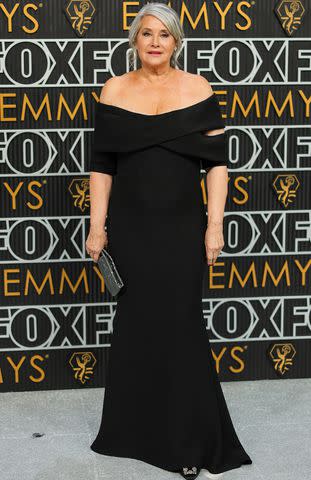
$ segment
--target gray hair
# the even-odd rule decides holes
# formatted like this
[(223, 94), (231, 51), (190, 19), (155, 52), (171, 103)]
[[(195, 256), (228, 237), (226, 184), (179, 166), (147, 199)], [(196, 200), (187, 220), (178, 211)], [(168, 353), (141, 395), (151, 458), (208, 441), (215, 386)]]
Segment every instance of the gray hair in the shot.
[(135, 61), (137, 58), (137, 50), (135, 46), (136, 39), (142, 18), (147, 15), (151, 15), (159, 19), (163, 23), (174, 38), (176, 42), (176, 49), (173, 53), (170, 60), (170, 64), (173, 68), (180, 67), (178, 60), (182, 46), (182, 41), (184, 37), (183, 29), (176, 11), (172, 8), (163, 3), (157, 2), (145, 4), (139, 11), (137, 15), (134, 19), (130, 27), (128, 40), (130, 47), (129, 57), (131, 66), (134, 66)]

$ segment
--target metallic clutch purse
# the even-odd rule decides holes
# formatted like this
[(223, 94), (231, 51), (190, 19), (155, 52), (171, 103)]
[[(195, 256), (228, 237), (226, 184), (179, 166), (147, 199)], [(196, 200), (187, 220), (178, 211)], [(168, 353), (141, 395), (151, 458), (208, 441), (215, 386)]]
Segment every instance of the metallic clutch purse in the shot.
[(113, 297), (120, 291), (124, 284), (118, 272), (114, 262), (111, 256), (106, 249), (102, 249), (100, 257), (98, 259), (98, 265), (101, 272), (104, 278), (105, 284), (108, 290)]

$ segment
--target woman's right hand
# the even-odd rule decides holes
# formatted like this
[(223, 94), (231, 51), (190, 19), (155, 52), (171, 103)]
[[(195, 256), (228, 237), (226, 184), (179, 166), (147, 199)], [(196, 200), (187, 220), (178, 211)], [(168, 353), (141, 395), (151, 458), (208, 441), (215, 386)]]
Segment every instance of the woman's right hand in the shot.
[(108, 239), (106, 231), (104, 229), (99, 231), (98, 230), (90, 229), (89, 234), (86, 241), (86, 249), (87, 253), (91, 256), (94, 261), (97, 262), (102, 249), (108, 245)]

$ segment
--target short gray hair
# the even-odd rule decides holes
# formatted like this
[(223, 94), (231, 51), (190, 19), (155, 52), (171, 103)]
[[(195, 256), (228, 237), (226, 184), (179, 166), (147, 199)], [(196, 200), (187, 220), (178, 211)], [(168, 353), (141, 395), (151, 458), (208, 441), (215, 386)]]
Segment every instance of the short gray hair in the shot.
[(182, 43), (184, 36), (183, 28), (180, 22), (177, 12), (172, 8), (163, 3), (157, 2), (145, 4), (139, 11), (137, 15), (134, 19), (130, 27), (128, 40), (131, 48), (129, 56), (131, 65), (134, 66), (134, 62), (137, 57), (137, 50), (135, 46), (136, 39), (142, 18), (147, 15), (151, 15), (159, 19), (166, 27), (171, 34), (175, 39), (177, 48), (173, 53), (170, 60), (170, 64), (173, 68), (180, 67), (178, 60), (182, 46)]

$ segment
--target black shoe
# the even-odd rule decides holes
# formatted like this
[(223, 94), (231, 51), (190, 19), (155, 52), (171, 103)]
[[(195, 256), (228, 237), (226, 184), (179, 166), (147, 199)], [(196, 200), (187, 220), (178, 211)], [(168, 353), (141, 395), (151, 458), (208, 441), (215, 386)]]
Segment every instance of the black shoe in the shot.
[(200, 470), (198, 467), (193, 467), (187, 468), (189, 467), (183, 467), (180, 472), (180, 473), (185, 479), (189, 480), (193, 480), (197, 478), (199, 474)]

